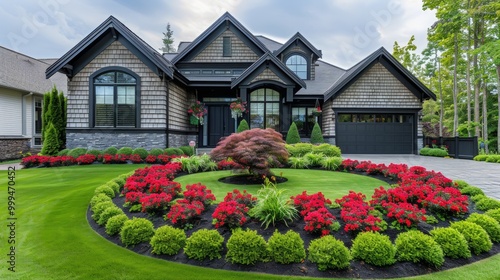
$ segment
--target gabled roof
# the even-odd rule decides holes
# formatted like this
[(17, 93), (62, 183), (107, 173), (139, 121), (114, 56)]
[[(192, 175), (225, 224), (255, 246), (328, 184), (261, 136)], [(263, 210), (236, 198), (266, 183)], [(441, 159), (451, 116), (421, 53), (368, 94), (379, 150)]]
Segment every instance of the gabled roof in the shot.
[(50, 64), (49, 60), (36, 59), (18, 52), (0, 46), (0, 87), (8, 88), (28, 93), (31, 92), (35, 94), (43, 94), (51, 90), (51, 88), (56, 84), (57, 89), (67, 94), (67, 79), (64, 75), (60, 74), (53, 76), (50, 80), (45, 78), (44, 72)]
[(298, 32), (293, 36), (284, 44), (279, 49), (275, 51), (275, 55), (278, 56), (291, 45), (298, 40), (305, 44), (318, 58), (322, 58), (322, 54), (321, 50), (316, 49), (303, 35)]
[(325, 93), (325, 101), (333, 97), (334, 98), (342, 93), (345, 89), (359, 78), (361, 73), (368, 69), (377, 62), (381, 63), (401, 82), (411, 90), (413, 94), (422, 100), (425, 99), (431, 98), (435, 100), (436, 98), (435, 94), (422, 83), (398, 61), (383, 47), (381, 47), (370, 55), (346, 71), (344, 75), (329, 89)]
[(172, 63), (175, 64), (184, 58), (188, 54), (192, 51), (201, 43), (206, 39), (216, 30), (223, 24), (231, 23), (253, 43), (257, 49), (259, 49), (262, 53), (257, 55), (261, 55), (268, 51), (265, 45), (263, 44), (238, 21), (233, 17), (230, 13), (226, 12), (207, 29), (191, 43), (180, 51), (176, 57), (172, 59)]
[(71, 77), (77, 73), (96, 56), (114, 41), (117, 40), (125, 44), (128, 49), (137, 56), (154, 72), (160, 76), (163, 71), (168, 77), (173, 78), (174, 72), (171, 63), (118, 20), (114, 17), (110, 16), (94, 30), (75, 46), (65, 54), (46, 70), (46, 76), (47, 78), (53, 75), (57, 72), (62, 72)]
[(284, 73), (292, 80), (297, 84), (304, 88), (306, 87), (306, 83), (301, 79), (292, 71), (287, 67), (276, 57), (271, 53), (267, 52), (242, 73), (239, 77), (232, 81), (231, 88), (233, 88), (237, 86), (255, 71), (262, 65), (269, 62), (273, 63), (276, 67)]

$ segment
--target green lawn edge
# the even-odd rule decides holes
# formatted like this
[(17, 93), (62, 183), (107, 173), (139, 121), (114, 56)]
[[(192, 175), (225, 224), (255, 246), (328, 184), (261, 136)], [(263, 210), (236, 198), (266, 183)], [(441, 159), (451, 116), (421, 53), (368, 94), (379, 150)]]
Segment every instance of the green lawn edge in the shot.
[[(140, 255), (109, 242), (91, 229), (86, 219), (86, 211), (94, 190), (98, 186), (119, 175), (136, 169), (144, 165), (92, 165), (55, 168), (45, 168), (22, 170), (16, 171), (16, 273), (9, 272), (6, 260), (10, 244), (7, 243), (8, 228), (4, 225), (0, 231), (1, 251), (0, 279), (180, 279), (318, 279), (316, 278), (281, 276), (210, 269), (169, 262), (154, 258)], [(498, 268), (500, 264), (500, 254), (487, 259), (455, 269), (405, 279), (498, 279), (500, 275)], [(7, 225), (7, 171), (0, 171), (0, 185), (2, 189), (0, 200), (4, 210), (0, 212), (0, 218)]]

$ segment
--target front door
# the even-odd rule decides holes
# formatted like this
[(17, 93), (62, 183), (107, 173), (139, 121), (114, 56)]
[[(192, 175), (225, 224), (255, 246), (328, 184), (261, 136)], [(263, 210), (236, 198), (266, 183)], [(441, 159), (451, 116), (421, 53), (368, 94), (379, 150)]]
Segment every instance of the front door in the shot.
[(208, 112), (206, 125), (203, 129), (203, 142), (204, 146), (211, 147), (215, 147), (221, 138), (228, 136), (236, 131), (235, 128), (235, 120), (231, 116), (230, 108), (228, 104), (220, 105), (214, 105), (206, 104), (208, 108)]

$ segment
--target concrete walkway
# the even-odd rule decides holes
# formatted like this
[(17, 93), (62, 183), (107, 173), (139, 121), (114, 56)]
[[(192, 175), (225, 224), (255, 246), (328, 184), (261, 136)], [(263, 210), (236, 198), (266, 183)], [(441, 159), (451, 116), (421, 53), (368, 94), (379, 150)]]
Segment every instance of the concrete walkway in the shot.
[(342, 157), (357, 160), (369, 160), (375, 163), (382, 163), (386, 164), (393, 163), (403, 163), (409, 166), (420, 166), (424, 167), (428, 170), (433, 170), (437, 172), (441, 172), (444, 176), (454, 180), (463, 180), (472, 185), (481, 188), (485, 193), (488, 196), (500, 199), (500, 164), (496, 163), (480, 162), (471, 160), (431, 157), (427, 157), (415, 155), (379, 155), (343, 154)]
[(20, 170), (23, 166), (18, 163), (13, 163), (9, 164), (0, 164), (0, 170), (8, 170), (9, 167), (15, 167), (15, 170)]

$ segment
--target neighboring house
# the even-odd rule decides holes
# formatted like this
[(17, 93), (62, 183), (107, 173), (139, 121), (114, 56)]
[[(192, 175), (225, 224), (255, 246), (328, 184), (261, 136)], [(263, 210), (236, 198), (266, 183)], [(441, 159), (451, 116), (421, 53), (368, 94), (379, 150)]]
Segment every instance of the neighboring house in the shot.
[[(323, 53), (298, 32), (283, 44), (251, 33), (229, 13), (225, 13), (192, 42), (179, 44), (178, 53), (161, 55), (114, 17), (110, 17), (67, 53), (46, 70), (47, 78), (60, 71), (69, 77), (67, 140), (67, 147), (105, 148), (111, 145), (149, 148), (187, 145), (190, 140), (196, 140), (199, 147), (214, 147), (221, 138), (235, 132), (239, 121), (232, 119), (229, 104), (238, 97), (247, 102), (248, 112), (243, 115), (252, 128), (273, 128), (285, 135), (292, 121), (297, 123), (302, 137), (307, 139), (315, 121), (320, 122), (325, 140), (339, 146), (344, 153), (384, 153), (415, 154), (423, 144), (419, 116), (424, 99), (435, 99), (435, 95), (412, 75), (382, 47), (347, 71), (320, 60)], [(187, 109), (197, 100), (205, 103), (208, 111), (203, 127), (190, 124)], [(323, 110), (319, 117), (313, 116), (313, 110), (318, 104)]]
[(41, 149), (41, 119), (43, 94), (51, 90), (55, 84), (57, 89), (66, 93), (67, 89), (67, 78), (61, 74), (54, 75), (49, 79), (45, 79), (45, 72), (48, 66), (55, 62), (55, 60), (41, 60), (30, 57), (0, 46), (0, 160), (19, 158), (22, 154), (30, 151), (35, 152)]

